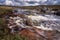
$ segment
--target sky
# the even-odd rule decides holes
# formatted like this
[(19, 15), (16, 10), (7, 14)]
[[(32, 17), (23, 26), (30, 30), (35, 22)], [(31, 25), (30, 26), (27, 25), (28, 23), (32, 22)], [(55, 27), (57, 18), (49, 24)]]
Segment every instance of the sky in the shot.
[(0, 5), (5, 5), (18, 6), (31, 6), (44, 5), (60, 5), (60, 0), (0, 0)]

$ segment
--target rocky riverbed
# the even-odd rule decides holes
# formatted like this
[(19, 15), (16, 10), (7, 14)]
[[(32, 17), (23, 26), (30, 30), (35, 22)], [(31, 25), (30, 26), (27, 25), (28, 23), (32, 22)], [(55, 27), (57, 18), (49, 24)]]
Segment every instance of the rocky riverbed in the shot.
[(26, 18), (22, 18), (19, 16), (15, 16), (13, 17), (11, 16), (7, 19), (8, 23), (7, 25), (9, 26), (7, 27), (11, 29), (11, 33), (18, 32), (20, 32), (18, 33), (24, 36), (28, 36), (30, 39), (31, 40), (39, 40), (37, 39), (46, 40), (60, 40), (60, 16), (52, 15), (42, 15), (34, 16), (30, 15), (29, 17), (27, 14)]

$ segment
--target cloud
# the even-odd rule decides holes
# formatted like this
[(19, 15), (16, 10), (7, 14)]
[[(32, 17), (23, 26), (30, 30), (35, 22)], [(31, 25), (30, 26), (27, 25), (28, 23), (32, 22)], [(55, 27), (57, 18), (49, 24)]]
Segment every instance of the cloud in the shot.
[(19, 6), (29, 6), (42, 5), (58, 5), (59, 4), (60, 6), (60, 0), (0, 0), (0, 5), (5, 4), (6, 5)]
[(8, 0), (6, 0), (5, 3), (7, 5), (14, 5), (14, 3), (12, 1)]

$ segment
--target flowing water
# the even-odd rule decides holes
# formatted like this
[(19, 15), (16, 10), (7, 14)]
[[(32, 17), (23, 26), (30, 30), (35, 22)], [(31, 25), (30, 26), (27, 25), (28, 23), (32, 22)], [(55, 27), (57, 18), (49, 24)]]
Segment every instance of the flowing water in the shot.
[[(42, 15), (41, 13), (40, 15), (37, 14), (36, 13), (34, 15), (27, 15), (27, 18), (26, 18), (23, 20), (24, 19), (18, 16), (15, 17), (9, 17), (8, 21), (9, 20), (8, 26), (10, 29), (12, 29), (12, 32), (14, 32), (14, 28), (13, 27), (18, 27), (20, 31), (21, 30), (21, 28), (27, 28), (28, 27), (28, 28), (31, 27), (31, 26), (29, 26), (25, 24), (24, 21), (27, 21), (28, 20), (28, 23), (32, 24), (32, 30), (35, 27), (35, 28), (41, 29), (41, 30), (44, 30), (41, 32), (40, 31), (37, 31), (37, 33), (41, 34), (43, 36), (47, 38), (49, 37), (47, 36), (47, 32), (44, 31), (52, 31), (54, 34), (53, 40), (60, 40), (60, 16), (56, 16), (56, 15), (47, 15), (47, 14), (44, 14)], [(24, 12), (24, 11), (20, 11), (20, 13), (24, 13), (26, 15)], [(27, 11), (26, 13), (30, 14)], [(58, 32), (54, 32), (54, 31), (58, 31)], [(29, 22), (29, 21), (31, 21)], [(28, 19), (29, 19), (29, 20)], [(31, 29), (30, 30), (31, 30)], [(34, 31), (34, 30), (33, 30)]]
[(37, 23), (40, 25), (35, 27), (40, 28), (44, 30), (56, 30), (60, 31), (60, 16), (52, 15), (43, 15), (45, 16), (41, 15), (37, 15), (39, 16), (28, 16), (32, 21), (36, 21), (40, 23)]
[[(49, 37), (50, 39), (51, 40), (60, 40), (60, 16), (52, 15), (48, 15), (44, 14), (44, 15), (32, 16), (28, 16), (28, 19), (29, 17), (32, 21), (33, 22), (37, 21), (39, 23), (35, 23), (38, 25), (36, 26), (37, 25), (32, 26), (35, 27), (42, 30), (45, 30), (41, 32), (39, 31), (37, 31), (39, 34), (47, 38)], [(48, 34), (49, 32), (50, 31), (52, 31), (52, 33), (54, 34), (50, 35), (51, 37), (52, 38), (50, 38)], [(54, 32), (54, 31), (58, 31), (59, 32)], [(48, 32), (46, 32), (47, 30)], [(48, 36), (47, 37), (47, 35), (48, 35)], [(53, 35), (54, 36), (52, 36), (52, 35)], [(51, 32), (50, 33), (51, 34)]]

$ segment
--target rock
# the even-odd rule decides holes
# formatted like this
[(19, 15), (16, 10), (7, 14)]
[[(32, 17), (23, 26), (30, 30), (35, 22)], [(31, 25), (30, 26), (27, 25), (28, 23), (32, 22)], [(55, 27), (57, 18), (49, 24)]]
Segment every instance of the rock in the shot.
[(24, 29), (20, 32), (18, 33), (23, 37), (27, 37), (28, 39), (29, 40), (37, 40), (41, 39), (42, 40), (46, 40), (46, 39), (36, 33), (33, 32), (28, 29)]

